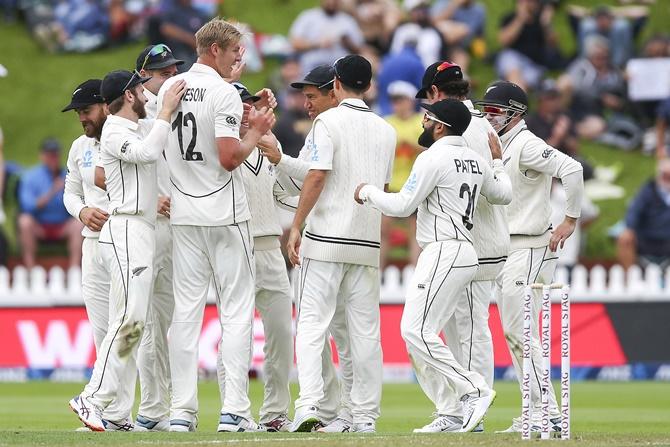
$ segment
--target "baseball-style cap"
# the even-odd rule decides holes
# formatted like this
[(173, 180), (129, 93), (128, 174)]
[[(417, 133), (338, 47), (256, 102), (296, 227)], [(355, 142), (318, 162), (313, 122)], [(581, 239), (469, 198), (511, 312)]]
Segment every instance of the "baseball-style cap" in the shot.
[(232, 84), (237, 90), (239, 94), (242, 101), (243, 102), (250, 101), (255, 102), (261, 99), (259, 96), (252, 95), (244, 85), (238, 82), (233, 82)]
[(405, 97), (414, 100), (415, 96), (417, 92), (417, 88), (412, 84), (406, 81), (398, 80), (390, 83), (387, 89), (388, 97)]
[(61, 147), (60, 142), (56, 139), (52, 137), (48, 137), (42, 141), (41, 146), (41, 152), (46, 153), (58, 153), (61, 151)]
[(421, 89), (417, 92), (416, 97), (418, 99), (427, 99), (427, 92), (431, 87), (433, 85), (442, 85), (448, 82), (461, 81), (463, 80), (463, 73), (461, 67), (449, 61), (438, 61), (427, 67), (423, 76)]
[(471, 120), (471, 114), (468, 108), (460, 101), (452, 99), (446, 99), (430, 104), (421, 104), (421, 106), (433, 115), (440, 123), (444, 124), (450, 128), (453, 134), (460, 136), (462, 135), (469, 125)]
[(344, 85), (352, 88), (361, 89), (367, 88), (370, 84), (372, 77), (372, 68), (370, 62), (360, 55), (347, 55), (337, 60), (334, 65), (335, 75)]
[(100, 93), (100, 89), (102, 81), (98, 79), (90, 79), (78, 85), (74, 91), (73, 90), (71, 101), (66, 107), (62, 109), (62, 113), (70, 110), (82, 108), (93, 104), (104, 103), (103, 99)]
[(137, 71), (132, 73), (125, 70), (116, 70), (107, 74), (102, 81), (100, 91), (103, 99), (108, 104), (123, 95), (125, 91), (132, 88), (141, 83), (146, 82), (151, 79), (150, 77), (142, 78)]
[(523, 89), (514, 83), (507, 81), (496, 81), (488, 87), (482, 100), (476, 103), (483, 105), (495, 105), (503, 107), (519, 113), (525, 113), (528, 108), (528, 99), (527, 95)]
[(156, 45), (152, 45), (145, 47), (136, 59), (136, 70), (141, 71), (142, 69), (153, 70), (165, 68), (174, 65), (182, 65), (185, 61), (176, 59), (168, 46), (164, 44), (158, 44)]
[(310, 85), (319, 88), (323, 88), (327, 87), (332, 90), (333, 86), (333, 82), (335, 77), (335, 70), (333, 66), (329, 65), (318, 65), (309, 72), (306, 75), (302, 81), (294, 82), (289, 85), (296, 89), (301, 89), (306, 86)]

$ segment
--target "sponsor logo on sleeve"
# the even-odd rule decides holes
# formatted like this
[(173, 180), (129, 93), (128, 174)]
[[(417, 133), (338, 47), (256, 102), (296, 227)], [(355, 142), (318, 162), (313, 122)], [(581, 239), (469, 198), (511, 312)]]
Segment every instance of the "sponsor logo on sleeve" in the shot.
[(233, 126), (237, 126), (238, 123), (236, 118), (232, 116), (228, 116), (225, 120), (228, 125)]
[(548, 148), (544, 150), (542, 154), (542, 158), (547, 159), (551, 156), (554, 150), (553, 148)]
[(130, 144), (130, 142), (129, 141), (125, 141), (121, 148), (121, 153), (123, 153), (125, 154)]

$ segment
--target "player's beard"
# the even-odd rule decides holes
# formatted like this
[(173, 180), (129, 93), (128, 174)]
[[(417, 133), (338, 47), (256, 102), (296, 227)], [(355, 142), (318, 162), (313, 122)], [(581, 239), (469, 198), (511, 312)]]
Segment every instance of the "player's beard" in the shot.
[(139, 119), (145, 119), (147, 115), (145, 107), (145, 104), (142, 102), (135, 95), (135, 100), (132, 105), (132, 109), (137, 115)]
[(429, 128), (424, 128), (424, 130), (417, 140), (418, 144), (423, 147), (428, 148), (434, 144), (435, 140), (433, 134), (433, 128), (431, 127)]

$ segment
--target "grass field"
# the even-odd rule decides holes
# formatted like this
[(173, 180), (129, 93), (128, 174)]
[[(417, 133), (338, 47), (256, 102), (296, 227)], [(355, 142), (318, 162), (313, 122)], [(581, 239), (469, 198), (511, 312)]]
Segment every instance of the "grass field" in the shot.
[[(378, 422), (376, 435), (260, 434), (216, 434), (216, 430), (219, 402), (217, 385), (211, 381), (200, 384), (200, 423), (198, 432), (187, 434), (161, 433), (74, 433), (80, 422), (67, 406), (67, 400), (80, 391), (82, 384), (39, 382), (25, 383), (0, 383), (0, 445), (113, 445), (119, 447), (130, 445), (168, 445), (191, 446), (201, 445), (338, 446), (449, 446), (453, 445), (504, 446), (521, 444), (518, 435), (495, 435), (494, 431), (506, 428), (519, 410), (519, 392), (515, 382), (499, 382), (496, 386), (499, 395), (486, 420), (486, 434), (412, 435), (411, 430), (430, 421), (432, 406), (416, 384), (389, 384), (384, 387), (381, 417)], [(670, 395), (667, 384), (650, 382), (605, 383), (599, 382), (581, 382), (573, 384), (572, 432), (574, 441), (565, 445), (616, 447), (636, 445), (670, 446)], [(262, 399), (262, 383), (253, 380), (250, 391), (255, 412)]]

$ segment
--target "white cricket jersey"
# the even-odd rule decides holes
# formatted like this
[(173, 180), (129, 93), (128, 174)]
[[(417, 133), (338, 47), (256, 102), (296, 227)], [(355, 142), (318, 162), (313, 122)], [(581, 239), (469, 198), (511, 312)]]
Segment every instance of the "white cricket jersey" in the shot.
[(396, 133), (392, 126), (373, 112), (359, 99), (345, 99), (339, 105), (320, 114), (313, 123), (311, 134), (305, 143), (310, 154), (311, 169), (329, 171), (321, 194), (307, 219), (302, 246), (302, 256), (316, 260), (375, 266), (379, 265), (381, 215), (373, 209), (358, 206), (353, 199), (354, 190), (362, 181), (383, 188), (390, 180), (396, 143)]
[(171, 118), (171, 131), (165, 153), (169, 169), (172, 186), (171, 203), (171, 224), (176, 225), (213, 226), (228, 225), (245, 221), (251, 218), (240, 168), (228, 173), (221, 165), (216, 139), (222, 137), (240, 139), (239, 132), (243, 108), (238, 92), (232, 85), (223, 80), (215, 70), (203, 64), (195, 63), (190, 70), (167, 80), (162, 86), (158, 96), (158, 106), (161, 107), (165, 90), (178, 80), (185, 80), (187, 88), (179, 106)]
[[(471, 232), (473, 239), (473, 245), (478, 256), (479, 265), (480, 265), (474, 280), (494, 280), (504, 265), (509, 249), (509, 232), (505, 207), (501, 205), (492, 205), (485, 199), (480, 198), (473, 216), (473, 226)], [(471, 115), (471, 121), (463, 136), (467, 146), (479, 155), (490, 165), (493, 161), (490, 150), (488, 140), (489, 133), (498, 138), (496, 133), (488, 121), (481, 112), (475, 109), (471, 101), (467, 100), (462, 102), (469, 108)]]
[[(109, 202), (106, 191), (95, 186), (94, 177), (100, 149), (100, 142), (95, 139), (82, 135), (73, 141), (68, 155), (66, 176), (63, 200), (67, 210), (71, 215), (79, 220), (79, 214), (84, 207), (93, 207), (108, 211)], [(84, 226), (81, 234), (85, 237), (98, 237), (99, 233)]]
[[(158, 194), (164, 196), (170, 196), (171, 192), (169, 169), (164, 153), (156, 160), (156, 165), (158, 188)], [(144, 105), (147, 113), (147, 119), (156, 119), (158, 113), (157, 102), (158, 98), (152, 92), (145, 88), (144, 93), (148, 100), (149, 101)], [(159, 219), (165, 216), (158, 214)]]
[(512, 187), (500, 160), (494, 160), (492, 169), (483, 158), (467, 147), (464, 139), (459, 136), (447, 136), (441, 138), (418, 156), (408, 179), (399, 193), (386, 193), (375, 185), (367, 185), (360, 190), (360, 197), (366, 204), (379, 210), (386, 215), (397, 217), (407, 217), (418, 208), (416, 238), (422, 248), (434, 241), (459, 240), (472, 242), (471, 232), (473, 215), (481, 192), (491, 203), (506, 204), (512, 200)]
[(582, 166), (575, 160), (552, 147), (528, 130), (524, 120), (521, 121), (500, 138), (503, 144), (503, 163), (512, 183), (514, 197), (507, 209), (511, 239), (511, 248), (538, 248), (549, 244), (551, 224), (551, 211), (550, 194), (552, 177), (560, 178), (566, 191), (567, 204), (565, 215), (572, 217), (579, 218), (583, 191)]
[(269, 236), (281, 236), (282, 230), (276, 204), (277, 201), (285, 201), (284, 206), (290, 209), (295, 209), (295, 201), (288, 202), (279, 196), (277, 189), (281, 188), (276, 181), (275, 168), (261, 153), (256, 147), (240, 167), (251, 215), (250, 228), (254, 238)]
[(106, 180), (107, 191), (110, 201), (108, 212), (112, 215), (129, 215), (138, 216), (153, 226), (156, 220), (157, 196), (156, 161), (161, 154), (170, 126), (165, 120), (141, 120), (137, 123), (111, 114), (103, 125), (100, 155), (98, 165), (104, 167)]

